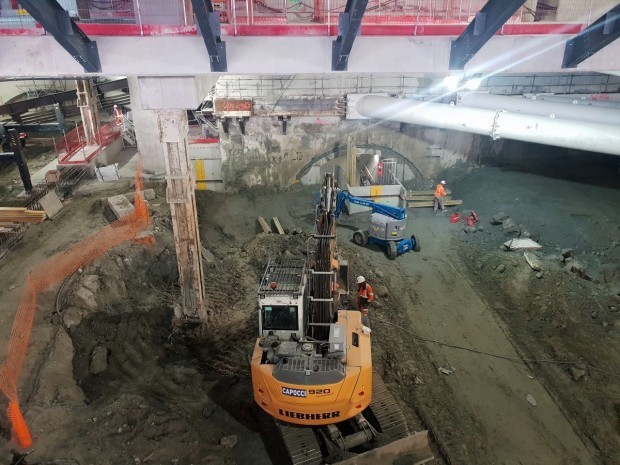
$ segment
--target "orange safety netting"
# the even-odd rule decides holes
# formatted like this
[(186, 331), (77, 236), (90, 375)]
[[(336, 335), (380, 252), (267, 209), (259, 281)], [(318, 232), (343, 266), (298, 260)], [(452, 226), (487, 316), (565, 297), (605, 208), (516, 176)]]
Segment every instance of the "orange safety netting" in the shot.
[(132, 214), (121, 218), (69, 248), (55, 255), (31, 270), (27, 279), (13, 324), (8, 344), (7, 356), (0, 368), (0, 389), (9, 400), (7, 415), (12, 425), (12, 438), (23, 448), (29, 448), (32, 444), (30, 432), (20, 410), (17, 390), (19, 377), (29, 343), (37, 298), (37, 294), (63, 281), (79, 269), (84, 267), (109, 250), (131, 240), (147, 244), (153, 237), (141, 238), (139, 234), (146, 230), (150, 220), (146, 203), (141, 194), (141, 166), (139, 162), (136, 175), (135, 210)]

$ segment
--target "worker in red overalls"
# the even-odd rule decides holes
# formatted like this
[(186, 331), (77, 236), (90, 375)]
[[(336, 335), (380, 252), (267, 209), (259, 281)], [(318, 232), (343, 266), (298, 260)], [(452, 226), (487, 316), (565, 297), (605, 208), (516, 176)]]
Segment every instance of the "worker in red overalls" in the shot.
[(357, 306), (359, 311), (364, 315), (368, 315), (368, 304), (374, 300), (374, 293), (372, 287), (368, 284), (363, 276), (358, 276), (357, 279), (358, 289)]

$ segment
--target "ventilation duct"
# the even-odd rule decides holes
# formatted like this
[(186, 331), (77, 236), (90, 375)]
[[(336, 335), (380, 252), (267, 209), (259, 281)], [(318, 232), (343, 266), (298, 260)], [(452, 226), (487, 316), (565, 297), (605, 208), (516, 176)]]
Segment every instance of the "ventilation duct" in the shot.
[(483, 109), (496, 110), (500, 109), (515, 113), (529, 114), (554, 118), (574, 120), (586, 122), (616, 125), (620, 131), (620, 109), (607, 108), (582, 105), (578, 107), (568, 102), (558, 102), (518, 97), (504, 96), (485, 93), (459, 93), (457, 101), (457, 105)]
[(489, 136), (495, 139), (510, 139), (616, 155), (620, 155), (620, 126), (616, 125), (580, 121), (526, 113), (528, 101), (524, 99), (523, 113), (517, 113), (499, 109), (494, 110), (416, 101), (376, 96), (365, 96), (357, 102), (356, 111), (365, 117), (440, 128)]

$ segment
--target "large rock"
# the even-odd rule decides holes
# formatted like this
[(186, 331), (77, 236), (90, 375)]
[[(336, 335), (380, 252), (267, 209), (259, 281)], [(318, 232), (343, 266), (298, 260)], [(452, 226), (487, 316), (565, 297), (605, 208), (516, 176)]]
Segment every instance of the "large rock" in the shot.
[(508, 220), (503, 221), (503, 231), (507, 234), (517, 233), (519, 232), (519, 228), (517, 224), (510, 218), (506, 219)]
[(83, 310), (79, 308), (75, 307), (70, 307), (63, 310), (62, 313), (63, 322), (66, 328), (70, 329), (80, 324), (83, 314)]
[(93, 350), (91, 356), (89, 370), (90, 374), (98, 374), (102, 373), (107, 370), (108, 362), (108, 353), (107, 348), (99, 346)]
[(55, 338), (50, 347), (50, 351), (46, 356), (46, 360), (41, 369), (38, 375), (38, 379), (35, 385), (36, 393), (33, 397), (35, 404), (72, 406), (83, 407), (84, 397), (84, 393), (76, 383), (73, 376), (73, 360), (75, 353), (72, 340), (65, 330), (61, 327), (56, 334)]
[(130, 214), (134, 212), (135, 208), (131, 203), (126, 197), (125, 195), (118, 195), (116, 196), (110, 197), (107, 199), (109, 207), (116, 217), (117, 218), (121, 218)]
[(82, 285), (89, 290), (94, 293), (100, 290), (100, 280), (99, 276), (95, 275), (87, 275), (82, 278)]
[(571, 367), (569, 370), (572, 377), (574, 381), (578, 381), (584, 377), (587, 373), (586, 370), (580, 369), (576, 367)]
[(226, 436), (220, 439), (220, 444), (222, 447), (230, 449), (236, 446), (238, 442), (238, 439), (236, 435), (229, 435), (231, 436)]
[(570, 248), (564, 248), (566, 249), (562, 249), (561, 254), (564, 258), (572, 257), (574, 254), (574, 250)]
[(503, 212), (499, 212), (492, 217), (490, 221), (490, 224), (495, 225), (499, 225), (509, 218), (509, 216)]
[(79, 304), (88, 309), (93, 310), (98, 307), (97, 303), (93, 294), (90, 290), (82, 286), (76, 291), (75, 295)]
[(534, 254), (526, 251), (524, 254), (525, 259), (530, 267), (534, 270), (537, 271), (541, 271), (542, 269), (542, 263), (540, 259)]

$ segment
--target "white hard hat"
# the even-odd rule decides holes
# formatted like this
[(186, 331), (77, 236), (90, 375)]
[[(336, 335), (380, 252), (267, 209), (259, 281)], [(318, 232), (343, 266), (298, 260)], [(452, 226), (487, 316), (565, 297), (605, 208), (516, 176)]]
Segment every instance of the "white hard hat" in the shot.
[(357, 279), (357, 284), (360, 284), (365, 282), (365, 278), (362, 276), (358, 276)]
[(445, 179), (444, 181), (443, 179), (441, 182), (442, 185), (445, 185), (446, 183)]
[(116, 104), (112, 107), (117, 108), (118, 108), (118, 104), (117, 106)]

